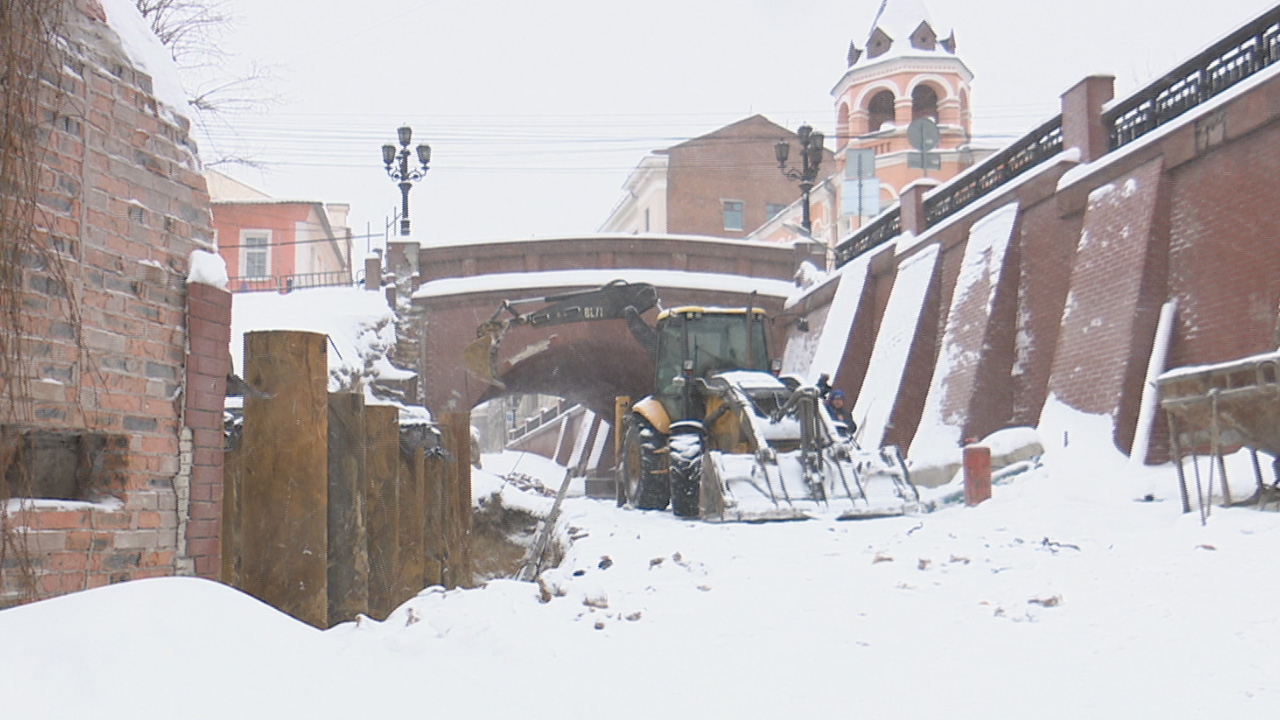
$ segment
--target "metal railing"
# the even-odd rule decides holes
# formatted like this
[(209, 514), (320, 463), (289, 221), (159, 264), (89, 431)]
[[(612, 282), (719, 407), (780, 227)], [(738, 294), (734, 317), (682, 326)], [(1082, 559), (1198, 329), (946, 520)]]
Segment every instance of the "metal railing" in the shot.
[(1110, 148), (1114, 150), (1154, 130), (1280, 60), (1280, 6), (1266, 13), (1110, 109), (1103, 116), (1104, 124), (1110, 127)]
[(901, 233), (901, 215), (899, 206), (894, 206), (863, 227), (849, 239), (833, 248), (837, 268), (842, 266), (854, 258), (896, 236)]
[[(1024, 172), (1061, 152), (1063, 148), (1062, 119), (1060, 115), (1046, 122), (1003, 150), (985, 159), (975, 167), (937, 190), (924, 202), (925, 227), (932, 227)], [(901, 232), (901, 207), (895, 206), (861, 229), (834, 249), (836, 265), (841, 266), (858, 256), (890, 240)]]
[(978, 166), (940, 188), (924, 201), (924, 215), (925, 227), (932, 227), (999, 187), (1046, 160), (1063, 151), (1062, 116), (1058, 115), (1030, 132), (1003, 150), (983, 160)]
[(516, 427), (509, 429), (507, 433), (507, 440), (508, 444), (515, 442), (522, 439), (545, 425), (549, 425), (575, 409), (578, 405), (562, 398), (557, 405), (543, 409), (538, 413), (528, 418)]
[(264, 292), (269, 291), (286, 293), (296, 290), (323, 287), (336, 287), (354, 285), (349, 271), (329, 271), (323, 272), (261, 277), (238, 276), (229, 278), (229, 288), (233, 293), (246, 292)]

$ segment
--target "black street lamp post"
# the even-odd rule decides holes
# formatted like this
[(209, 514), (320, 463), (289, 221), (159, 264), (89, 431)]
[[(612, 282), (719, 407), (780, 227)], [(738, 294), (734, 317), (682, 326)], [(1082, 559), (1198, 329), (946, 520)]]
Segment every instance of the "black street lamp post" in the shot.
[(815, 182), (824, 151), (824, 133), (814, 131), (809, 125), (803, 124), (796, 130), (801, 150), (801, 166), (799, 170), (786, 167), (790, 151), (787, 140), (779, 140), (775, 146), (775, 155), (784, 176), (793, 181), (799, 181), (802, 197), (802, 225), (807, 233), (811, 233), (810, 204), (810, 194)]
[(383, 144), (382, 154), (388, 175), (398, 182), (402, 197), (400, 236), (408, 236), (410, 232), (409, 207), (408, 201), (410, 189), (413, 183), (423, 178), (429, 168), (431, 149), (428, 144), (419, 144), (415, 149), (421, 167), (411, 171), (409, 164), (411, 154), (409, 148), (412, 137), (411, 127), (403, 126), (398, 129), (399, 151), (394, 144)]

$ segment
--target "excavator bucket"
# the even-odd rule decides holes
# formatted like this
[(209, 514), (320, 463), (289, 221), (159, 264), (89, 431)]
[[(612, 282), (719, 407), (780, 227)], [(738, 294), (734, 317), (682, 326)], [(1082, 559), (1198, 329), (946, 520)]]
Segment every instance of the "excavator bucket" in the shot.
[[(538, 298), (504, 301), (487, 321), (478, 326), (475, 339), (463, 351), (463, 369), (474, 377), (499, 388), (506, 387), (498, 378), (498, 348), (507, 329), (514, 326), (526, 326), (536, 328), (574, 322), (625, 319), (634, 333), (647, 328), (642, 321), (634, 320), (641, 328), (632, 327), (634, 319), (657, 304), (657, 292), (653, 285), (616, 280), (598, 288), (575, 291)], [(541, 307), (532, 312), (520, 313), (516, 308), (532, 302), (543, 303)]]
[(506, 386), (498, 379), (497, 364), (497, 351), (501, 333), (501, 329), (482, 326), (477, 338), (464, 348), (462, 361), (464, 370), (472, 376), (489, 384), (502, 388)]

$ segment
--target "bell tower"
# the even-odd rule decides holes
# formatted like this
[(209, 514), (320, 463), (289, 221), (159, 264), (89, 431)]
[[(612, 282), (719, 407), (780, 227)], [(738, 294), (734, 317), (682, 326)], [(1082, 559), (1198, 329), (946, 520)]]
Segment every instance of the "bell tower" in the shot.
[[(842, 171), (842, 230), (854, 229), (896, 200), (905, 186), (923, 177), (946, 181), (973, 163), (969, 145), (971, 134), (970, 83), (973, 75), (957, 55), (954, 31), (936, 26), (922, 0), (879, 0), (879, 8), (865, 38), (850, 43), (847, 70), (831, 92), (835, 99), (838, 161)], [(907, 133), (912, 121), (922, 118), (933, 119), (938, 131), (930, 157), (924, 158), (912, 146)]]

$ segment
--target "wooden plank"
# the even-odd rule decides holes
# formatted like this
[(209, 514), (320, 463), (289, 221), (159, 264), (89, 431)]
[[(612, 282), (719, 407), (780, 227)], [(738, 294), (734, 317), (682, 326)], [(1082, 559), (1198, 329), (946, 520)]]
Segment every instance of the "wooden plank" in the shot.
[(331, 625), (354, 620), (359, 615), (369, 613), (369, 566), (364, 507), (366, 499), (366, 436), (364, 412), (364, 397), (362, 393), (334, 393), (329, 395), (328, 412), (328, 620)]
[(395, 609), (401, 600), (398, 582), (398, 530), (399, 410), (393, 406), (384, 405), (365, 407), (366, 457), (366, 486), (365, 521), (369, 570), (369, 613), (374, 619), (383, 620)]
[(402, 443), (399, 455), (400, 467), (397, 486), (398, 500), (399, 590), (401, 602), (412, 597), (427, 586), (424, 543), (425, 535), (424, 485), (420, 462), (415, 456), (421, 454), (421, 448), (412, 446), (406, 450)]
[(327, 628), (327, 382), (326, 335), (299, 331), (264, 331), (245, 334), (245, 381), (260, 392), (245, 399), (242, 500), (243, 533), (242, 582), (245, 591), (300, 620), (320, 628)]
[(465, 412), (446, 412), (439, 415), (446, 461), (445, 513), (446, 521), (445, 535), (449, 546), (449, 587), (470, 587), (474, 584), (471, 571), (469, 546), (472, 515), (470, 447), (470, 414)]
[(426, 521), (425, 534), (425, 548), (428, 585), (446, 585), (446, 567), (449, 545), (445, 536), (445, 515), (444, 490), (446, 479), (446, 460), (438, 452), (428, 456), (423, 452), (423, 472), (426, 497), (425, 517)]

